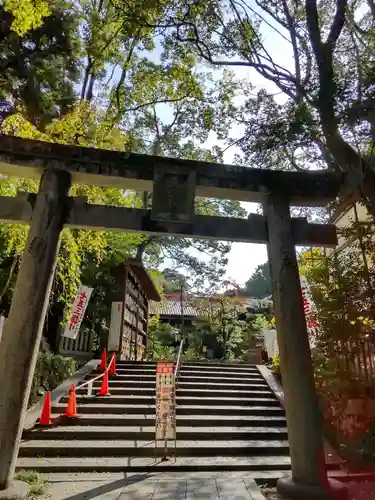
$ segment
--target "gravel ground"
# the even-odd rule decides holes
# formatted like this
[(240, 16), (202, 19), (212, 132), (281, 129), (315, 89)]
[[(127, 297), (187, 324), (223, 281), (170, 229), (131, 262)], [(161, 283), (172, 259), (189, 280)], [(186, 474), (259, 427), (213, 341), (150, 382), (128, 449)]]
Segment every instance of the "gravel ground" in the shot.
[(276, 488), (262, 488), (261, 490), (263, 494), (267, 500), (279, 500), (280, 498), (277, 493), (276, 490)]

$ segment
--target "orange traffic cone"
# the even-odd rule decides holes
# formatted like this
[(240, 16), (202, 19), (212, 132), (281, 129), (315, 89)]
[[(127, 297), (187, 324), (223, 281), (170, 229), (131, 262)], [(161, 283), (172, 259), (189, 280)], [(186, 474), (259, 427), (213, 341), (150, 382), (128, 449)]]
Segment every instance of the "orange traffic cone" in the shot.
[(68, 405), (65, 414), (66, 417), (72, 418), (76, 418), (78, 417), (77, 410), (76, 398), (75, 385), (73, 384), (69, 393)]
[(44, 426), (45, 425), (51, 425), (51, 392), (46, 392), (44, 403), (41, 415), (39, 420), (39, 424)]
[(100, 370), (103, 371), (105, 371), (107, 367), (107, 352), (106, 348), (105, 348), (102, 354), (100, 366)]
[(111, 362), (109, 367), (108, 374), (110, 376), (116, 376), (116, 357), (114, 352), (112, 355)]
[(103, 378), (103, 380), (100, 391), (99, 392), (97, 395), (100, 396), (110, 396), (109, 388), (108, 371), (105, 371)]

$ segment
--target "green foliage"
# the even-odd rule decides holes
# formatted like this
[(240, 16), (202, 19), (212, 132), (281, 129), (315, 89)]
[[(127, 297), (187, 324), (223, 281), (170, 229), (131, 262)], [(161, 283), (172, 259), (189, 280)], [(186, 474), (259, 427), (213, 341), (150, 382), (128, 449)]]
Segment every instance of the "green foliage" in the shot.
[(177, 271), (167, 268), (163, 270), (163, 279), (164, 277), (163, 289), (164, 293), (175, 293), (181, 291), (181, 285), (185, 291), (187, 287), (187, 277)]
[(249, 314), (240, 304), (239, 299), (226, 297), (221, 297), (216, 300), (201, 300), (198, 307), (202, 311), (202, 315), (199, 319), (195, 328), (189, 335), (189, 344), (195, 347), (205, 345), (208, 349), (212, 349), (216, 358), (224, 358), (230, 360), (245, 360), (249, 349), (253, 348), (257, 342), (262, 336), (262, 331), (267, 328), (268, 324), (267, 320), (263, 314)]
[(40, 352), (38, 355), (29, 401), (29, 405), (33, 404), (46, 392), (51, 391), (60, 385), (65, 380), (72, 376), (76, 370), (76, 363), (74, 359), (67, 357), (57, 355), (47, 352)]
[(308, 279), (316, 307), (316, 318), (319, 324), (312, 355), (316, 387), (326, 424), (325, 433), (335, 446), (340, 446), (344, 456), (367, 463), (374, 463), (374, 441), (370, 431), (366, 432), (371, 425), (373, 410), (368, 406), (368, 411), (357, 413), (351, 409), (350, 424), (347, 415), (349, 400), (363, 400), (364, 406), (370, 405), (374, 394), (372, 377), (361, 376), (357, 369), (357, 347), (360, 346), (364, 355), (362, 340), (373, 344), (373, 331), (375, 323), (374, 291), (374, 247), (371, 226), (354, 224), (339, 231), (339, 236), (349, 240), (351, 244), (345, 247), (337, 254), (325, 255), (319, 250), (303, 252), (299, 258), (300, 272)]
[(272, 289), (268, 262), (264, 263), (265, 264), (258, 265), (251, 277), (246, 281), (244, 289), (244, 293), (248, 296), (262, 299), (268, 296), (272, 293)]
[[(96, 289), (93, 298), (94, 303), (102, 299), (105, 291), (109, 298), (109, 282), (105, 289), (99, 287), (104, 285), (105, 278), (109, 277), (108, 269), (112, 266), (118, 264), (130, 257), (141, 240), (142, 236), (120, 233), (64, 229), (62, 236), (62, 242), (57, 264), (56, 273), (51, 300), (57, 301), (63, 305), (70, 305), (79, 285), (84, 277), (86, 285), (93, 285)], [(50, 142), (61, 142), (69, 145), (78, 141), (79, 145), (118, 148), (120, 143), (126, 143), (126, 135), (117, 134), (114, 128), (108, 136), (103, 135), (102, 126), (94, 109), (86, 103), (81, 103), (72, 109), (69, 114), (47, 126), (42, 134), (20, 114), (8, 117), (3, 123), (3, 130), (8, 133), (13, 133), (22, 137), (35, 138)], [(73, 195), (86, 197), (90, 203), (105, 204), (121, 206), (133, 206), (135, 197), (125, 197), (120, 189), (92, 186), (74, 185), (71, 191)], [(3, 250), (7, 256), (21, 256), (27, 237), (27, 226), (4, 224), (0, 224), (0, 240), (6, 245)], [(0, 181), (0, 194), (13, 197), (19, 191), (36, 192), (38, 183), (34, 180), (10, 178)], [(107, 299), (106, 304), (105, 316), (109, 315)], [(103, 309), (97, 303), (98, 311)]]
[(29, 470), (21, 470), (16, 473), (14, 477), (15, 480), (26, 482), (30, 487), (29, 491), (28, 498), (32, 499), (41, 495), (45, 494), (45, 483), (43, 479), (40, 474), (35, 471)]
[(51, 12), (49, 2), (44, 0), (5, 0), (4, 9), (6, 12), (10, 12), (13, 16), (13, 20), (10, 28), (22, 37), (29, 30), (38, 28), (41, 26), (45, 18), (51, 15)]
[(271, 369), (274, 374), (280, 377), (281, 375), (280, 363), (280, 359), (279, 354), (275, 354), (272, 359), (272, 365)]
[(184, 352), (182, 356), (182, 361), (184, 362), (195, 361), (199, 361), (203, 359), (202, 355), (199, 351), (192, 347), (188, 347)]
[(149, 322), (148, 337), (148, 358), (155, 361), (159, 360), (170, 361), (175, 361), (177, 356), (179, 339), (179, 331), (170, 325), (165, 323), (161, 323), (157, 317), (152, 317)]
[[(251, 166), (301, 171), (313, 167), (335, 169), (351, 176), (351, 183), (363, 188), (368, 202), (372, 205), (371, 194), (375, 188), (363, 174), (364, 168), (372, 172), (372, 132), (375, 121), (371, 113), (373, 106), (375, 9), (372, 1), (362, 0), (354, 2), (297, 2), (289, 0), (274, 3), (264, 0), (238, 3), (231, 0), (210, 0), (204, 8), (201, 2), (196, 6), (184, 1), (175, 2), (164, 18), (163, 1), (160, 15), (149, 24), (148, 15), (134, 8), (132, 20), (142, 26), (152, 26), (163, 31), (161, 42), (168, 56), (195, 60), (196, 65), (203, 64), (212, 69), (234, 68), (255, 70), (266, 88), (258, 89), (247, 75), (239, 84), (237, 105), (231, 102), (227, 108), (226, 120), (231, 117), (242, 125), (241, 135), (229, 141), (241, 149), (242, 156), (238, 155), (238, 162)], [(119, 12), (125, 12), (116, 1)], [(322, 46), (326, 54), (322, 58)]]
[(33, 123), (42, 127), (56, 117), (67, 112), (75, 100), (75, 85), (78, 81), (80, 61), (80, 42), (78, 36), (78, 19), (71, 4), (62, 0), (7, 0), (0, 10), (2, 18), (0, 52), (1, 57), (0, 98), (8, 104), (6, 115), (10, 112), (20, 111)]
[(176, 361), (177, 355), (176, 350), (173, 348), (169, 346), (165, 346), (159, 343), (156, 343), (149, 354), (149, 359), (153, 361), (168, 361), (172, 362)]

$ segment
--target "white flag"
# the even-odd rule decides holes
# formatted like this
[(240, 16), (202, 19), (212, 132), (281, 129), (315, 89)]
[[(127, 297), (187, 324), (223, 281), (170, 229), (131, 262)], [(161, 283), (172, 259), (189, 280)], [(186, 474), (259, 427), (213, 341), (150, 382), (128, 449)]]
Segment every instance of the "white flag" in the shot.
[(81, 285), (78, 290), (75, 300), (73, 304), (71, 314), (68, 322), (65, 328), (63, 336), (74, 340), (76, 339), (87, 307), (89, 301), (93, 290), (93, 288)]

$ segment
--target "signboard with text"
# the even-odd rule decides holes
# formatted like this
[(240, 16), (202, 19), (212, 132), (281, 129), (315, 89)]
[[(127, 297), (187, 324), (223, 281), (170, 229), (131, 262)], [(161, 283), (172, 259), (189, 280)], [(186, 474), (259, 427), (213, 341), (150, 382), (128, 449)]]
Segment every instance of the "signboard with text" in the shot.
[(162, 440), (176, 440), (176, 411), (175, 394), (174, 371), (174, 363), (170, 362), (158, 362), (156, 366), (156, 412), (155, 435), (155, 441)]
[(93, 290), (94, 289), (83, 285), (80, 285), (74, 302), (72, 308), (69, 320), (64, 330), (63, 337), (69, 338), (74, 340), (77, 338), (82, 321), (89, 301)]

